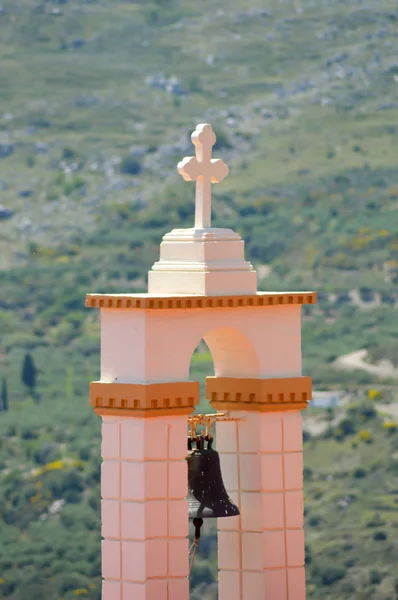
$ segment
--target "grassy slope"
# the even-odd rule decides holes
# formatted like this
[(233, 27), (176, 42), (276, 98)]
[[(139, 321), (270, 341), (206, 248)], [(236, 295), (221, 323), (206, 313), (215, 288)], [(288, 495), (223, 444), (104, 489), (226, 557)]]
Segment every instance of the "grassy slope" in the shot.
[[(363, 4), (358, 2), (238, 2), (127, 2), (102, 0), (39, 4), (28, 0), (5, 1), (0, 19), (0, 144), (13, 144), (13, 153), (0, 161), (1, 203), (16, 211), (14, 218), (0, 223), (0, 369), (9, 382), (11, 411), (0, 417), (1, 459), (5, 472), (1, 515), (16, 513), (15, 522), (1, 525), (5, 543), (1, 566), (6, 582), (0, 592), (18, 600), (45, 585), (48, 599), (74, 597), (74, 589), (88, 589), (91, 598), (98, 597), (98, 503), (97, 492), (99, 424), (86, 405), (87, 381), (98, 377), (99, 315), (82, 309), (85, 292), (145, 290), (145, 273), (157, 257), (160, 237), (174, 225), (192, 223), (193, 189), (175, 174), (176, 161), (192, 150), (187, 137), (198, 121), (211, 121), (223, 142), (217, 151), (231, 166), (231, 175), (216, 192), (214, 214), (216, 224), (235, 227), (245, 238), (247, 255), (255, 265), (271, 264), (273, 273), (261, 282), (263, 289), (318, 289), (320, 304), (303, 315), (305, 368), (319, 386), (369, 383), (369, 376), (334, 373), (329, 364), (336, 356), (365, 346), (379, 351), (396, 340), (397, 216), (398, 182), (396, 177), (398, 90), (395, 80), (397, 10), (392, 0)], [(352, 450), (349, 444), (326, 441), (306, 453), (307, 465), (330, 473), (336, 454), (369, 463), (368, 446)], [(330, 540), (341, 541), (332, 502), (322, 511), (323, 525), (308, 534), (313, 555), (328, 561)], [(38, 482), (47, 490), (39, 500), (9, 469), (26, 472), (44, 462), (63, 458), (82, 461), (76, 468), (67, 463)], [(27, 398), (20, 382), (20, 366), (25, 349), (30, 349), (41, 372), (39, 377), (40, 407)], [(191, 94), (179, 99), (145, 84), (145, 77), (160, 72), (177, 75)], [(311, 570), (309, 583), (327, 598), (355, 597), (344, 579), (329, 587)], [(133, 147), (144, 150), (140, 177), (120, 176), (118, 163)], [(380, 307), (365, 311), (352, 304), (346, 294), (355, 288), (380, 294)], [(38, 521), (53, 500), (68, 495), (65, 517)], [(375, 563), (377, 542), (362, 553), (362, 531), (353, 532), (362, 568)], [(382, 433), (371, 449), (383, 462), (391, 455)], [(194, 374), (202, 379), (212, 368), (205, 356), (194, 360)], [(337, 482), (342, 495), (361, 484), (348, 473)], [(368, 509), (361, 499), (344, 513), (361, 520)], [(80, 556), (73, 555), (71, 531), (83, 531)], [(377, 503), (374, 479), (366, 479), (371, 503)], [(336, 483), (322, 482), (325, 495), (331, 494)], [(391, 481), (382, 464), (377, 480)], [(21, 543), (29, 558), (21, 563)], [(33, 194), (28, 198), (18, 195), (28, 188)], [(202, 580), (211, 578), (204, 563)], [(54, 565), (54, 546), (60, 559)]]
[(398, 591), (398, 581), (396, 575), (397, 539), (396, 530), (398, 526), (397, 497), (398, 485), (397, 472), (397, 436), (386, 429), (383, 417), (366, 417), (371, 407), (369, 401), (352, 404), (347, 418), (355, 431), (340, 440), (339, 424), (331, 427), (331, 438), (317, 438), (305, 444), (305, 489), (308, 598), (354, 598), (379, 599), (396, 598)]

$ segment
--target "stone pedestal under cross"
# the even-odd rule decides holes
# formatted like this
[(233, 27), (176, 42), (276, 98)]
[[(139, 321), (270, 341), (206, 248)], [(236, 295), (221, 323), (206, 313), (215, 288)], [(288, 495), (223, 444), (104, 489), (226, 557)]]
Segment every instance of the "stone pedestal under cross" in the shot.
[(148, 276), (148, 292), (153, 293), (187, 293), (212, 295), (227, 294), (255, 293), (257, 286), (256, 273), (252, 266), (244, 257), (244, 243), (240, 236), (230, 229), (211, 227), (211, 187), (213, 183), (222, 183), (229, 171), (228, 166), (220, 159), (211, 159), (212, 149), (216, 141), (216, 137), (210, 124), (202, 124), (197, 126), (191, 137), (196, 150), (196, 156), (186, 157), (178, 165), (178, 171), (186, 181), (196, 181), (196, 189), (195, 224), (193, 228), (176, 229), (165, 235), (160, 248), (160, 260), (154, 264)]

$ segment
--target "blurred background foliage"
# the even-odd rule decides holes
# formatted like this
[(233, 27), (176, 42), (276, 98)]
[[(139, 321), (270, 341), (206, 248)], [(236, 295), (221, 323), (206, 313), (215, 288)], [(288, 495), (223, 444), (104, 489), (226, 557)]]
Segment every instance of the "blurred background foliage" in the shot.
[[(398, 364), (397, 305), (398, 230), (397, 125), (398, 112), (397, 5), (391, 0), (335, 0), (227, 1), (155, 0), (4, 0), (0, 7), (0, 401), (0, 596), (14, 600), (100, 598), (100, 423), (87, 404), (88, 383), (99, 376), (99, 312), (83, 309), (86, 292), (145, 292), (147, 271), (158, 257), (160, 238), (172, 228), (193, 225), (194, 189), (176, 174), (176, 162), (193, 151), (189, 136), (198, 122), (211, 122), (217, 134), (216, 154), (230, 165), (230, 176), (214, 191), (213, 224), (236, 229), (246, 241), (246, 255), (258, 270), (260, 290), (317, 290), (318, 305), (303, 308), (304, 373), (312, 375), (316, 389), (344, 391), (344, 400), (337, 408), (307, 410), (305, 417), (306, 513), (308, 598), (390, 600), (398, 597), (396, 528), (398, 498), (396, 381)], [(192, 599), (217, 597), (216, 531), (208, 524), (192, 577)], [(203, 381), (212, 371), (211, 357), (202, 343), (192, 358), (192, 377)], [(359, 362), (350, 355), (362, 349)]]

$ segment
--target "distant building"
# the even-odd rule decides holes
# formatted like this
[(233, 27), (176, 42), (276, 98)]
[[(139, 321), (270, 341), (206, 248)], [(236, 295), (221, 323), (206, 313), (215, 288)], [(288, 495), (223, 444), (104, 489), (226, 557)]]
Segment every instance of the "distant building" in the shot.
[(313, 391), (312, 395), (312, 399), (310, 402), (310, 407), (321, 407), (325, 408), (334, 407), (338, 406), (340, 402), (343, 395), (342, 391)]

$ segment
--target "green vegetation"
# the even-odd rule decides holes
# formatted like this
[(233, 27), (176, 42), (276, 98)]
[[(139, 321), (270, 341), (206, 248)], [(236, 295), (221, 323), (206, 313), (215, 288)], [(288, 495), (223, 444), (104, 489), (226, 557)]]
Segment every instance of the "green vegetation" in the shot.
[[(334, 425), (329, 427), (322, 435), (313, 437), (305, 445), (305, 513), (308, 598), (395, 598), (398, 590), (398, 580), (396, 571), (398, 514), (397, 506), (398, 498), (398, 438), (396, 432), (392, 437), (385, 427), (386, 420), (377, 414), (370, 400), (364, 400), (362, 396), (334, 413)], [(343, 421), (352, 423), (351, 433), (342, 438)], [(308, 411), (306, 422), (310, 425), (310, 411)]]
[[(194, 213), (194, 188), (177, 176), (176, 163), (194, 150), (188, 137), (198, 122), (211, 122), (217, 134), (216, 154), (231, 166), (230, 176), (214, 190), (213, 223), (237, 230), (246, 241), (246, 255), (258, 270), (261, 290), (317, 290), (318, 306), (303, 309), (304, 372), (312, 376), (317, 387), (346, 389), (360, 398), (362, 389), (369, 391), (341, 414), (308, 410), (307, 423), (320, 414), (326, 423), (322, 434), (306, 431), (306, 517), (309, 598), (390, 600), (398, 597), (396, 570), (397, 423), (393, 413), (384, 419), (374, 409), (394, 399), (390, 391), (397, 363), (398, 203), (398, 119), (396, 37), (398, 11), (393, 0), (372, 0), (365, 5), (353, 0), (343, 2), (210, 0), (204, 4), (187, 0), (68, 0), (45, 2), (3, 0), (0, 9), (0, 229), (0, 377), (2, 381), (0, 423), (0, 596), (14, 600), (100, 598), (99, 420), (87, 405), (88, 384), (99, 373), (99, 314), (83, 309), (86, 292), (145, 292), (147, 271), (157, 258), (162, 235), (174, 227), (191, 226)], [(215, 527), (208, 525), (192, 578), (192, 598), (216, 598)], [(388, 362), (392, 369), (382, 380), (367, 370), (339, 371), (333, 366), (337, 357), (365, 348), (371, 365)], [(202, 381), (213, 370), (210, 355), (199, 351), (192, 360), (192, 376)]]

